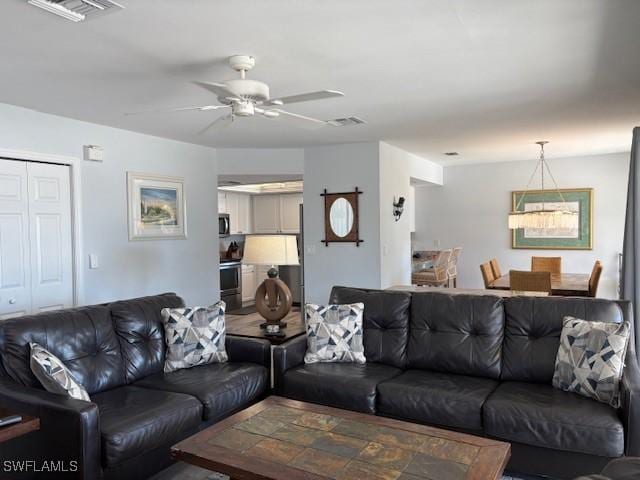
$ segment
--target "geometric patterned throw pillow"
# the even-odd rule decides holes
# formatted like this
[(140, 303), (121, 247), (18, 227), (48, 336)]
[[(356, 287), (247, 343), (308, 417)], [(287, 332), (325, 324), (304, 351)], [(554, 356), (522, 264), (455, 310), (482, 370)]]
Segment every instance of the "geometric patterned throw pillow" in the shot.
[(364, 355), (363, 334), (363, 318), (364, 304), (359, 302), (354, 304), (321, 306), (309, 303), (305, 307), (305, 314), (307, 337), (307, 349), (304, 359), (305, 363), (332, 362), (347, 362), (364, 364), (366, 360)]
[(164, 308), (161, 312), (163, 318), (167, 348), (164, 372), (172, 372), (177, 370), (205, 364), (226, 362), (228, 358), (225, 347), (226, 330), (225, 325), (225, 311), (226, 305), (223, 300), (209, 307), (179, 308)]
[(67, 396), (73, 398), (81, 400), (90, 401), (90, 397), (84, 387), (74, 378), (72, 374), (62, 362), (59, 358), (37, 343), (30, 342), (30, 367), (34, 375), (40, 382), (46, 391)]
[(630, 332), (629, 322), (613, 323), (580, 320), (567, 315), (564, 319), (560, 340), (560, 344), (556, 359), (554, 376), (552, 383), (555, 388), (589, 397), (617, 408), (619, 407), (619, 386), (623, 371), (625, 358)]

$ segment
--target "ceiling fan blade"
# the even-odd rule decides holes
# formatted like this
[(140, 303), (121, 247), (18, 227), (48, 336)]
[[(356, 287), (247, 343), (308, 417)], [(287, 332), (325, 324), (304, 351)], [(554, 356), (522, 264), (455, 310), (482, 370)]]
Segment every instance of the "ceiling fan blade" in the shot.
[(231, 101), (240, 101), (240, 99), (236, 93), (227, 88), (226, 84), (211, 82), (206, 82), (194, 81), (193, 83), (214, 93), (220, 98), (227, 99)]
[(268, 111), (278, 112), (280, 118), (284, 120), (292, 120), (292, 124), (303, 128), (312, 129), (316, 129), (324, 127), (330, 125), (329, 122), (311, 117), (293, 113), (278, 109), (272, 109)]
[(324, 90), (290, 96), (275, 98), (263, 102), (264, 105), (284, 105), (294, 103), (338, 97), (344, 96), (344, 93), (333, 90)]
[(229, 114), (219, 117), (209, 124), (203, 129), (199, 133), (199, 135), (202, 135), (214, 128), (223, 128), (229, 126), (233, 121), (233, 114), (229, 112)]
[(129, 116), (134, 115), (148, 114), (155, 113), (169, 113), (185, 111), (197, 111), (195, 110), (204, 111), (215, 110), (223, 108), (229, 108), (229, 105), (207, 105), (205, 106), (182, 107), (180, 108), (156, 109), (152, 110), (135, 112), (127, 112), (123, 115)]

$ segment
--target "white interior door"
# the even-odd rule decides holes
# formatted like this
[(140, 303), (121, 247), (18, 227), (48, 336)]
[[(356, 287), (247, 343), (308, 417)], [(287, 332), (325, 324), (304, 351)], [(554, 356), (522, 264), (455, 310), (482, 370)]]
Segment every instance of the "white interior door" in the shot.
[(33, 313), (71, 307), (73, 304), (73, 286), (70, 175), (69, 166), (27, 162), (29, 201), (30, 250), (32, 306)]
[(28, 191), (27, 166), (25, 162), (0, 159), (0, 319), (24, 315), (31, 312), (31, 282), (30, 273)]

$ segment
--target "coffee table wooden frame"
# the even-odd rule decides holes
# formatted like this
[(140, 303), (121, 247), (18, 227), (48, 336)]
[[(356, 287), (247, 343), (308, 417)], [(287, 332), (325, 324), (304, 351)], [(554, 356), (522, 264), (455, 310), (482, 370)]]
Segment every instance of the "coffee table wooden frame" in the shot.
[(363, 422), (441, 438), (474, 446), (479, 447), (479, 452), (467, 472), (466, 480), (500, 480), (510, 457), (510, 445), (503, 442), (408, 422), (367, 414), (286, 399), (281, 397), (272, 396), (184, 440), (173, 447), (171, 453), (174, 459), (228, 475), (234, 480), (324, 480), (328, 478), (279, 463), (269, 461), (244, 453), (207, 443), (207, 441), (219, 433), (247, 419), (268, 408), (275, 406), (287, 407), (315, 413), (330, 415), (353, 421)]

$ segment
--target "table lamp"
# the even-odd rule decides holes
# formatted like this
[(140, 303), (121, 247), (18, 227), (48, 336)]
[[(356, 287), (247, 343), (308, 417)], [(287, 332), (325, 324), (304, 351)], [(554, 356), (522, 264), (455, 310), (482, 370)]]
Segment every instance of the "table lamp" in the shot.
[(286, 323), (280, 322), (290, 311), (292, 304), (292, 298), (290, 289), (278, 276), (278, 271), (275, 267), (281, 265), (299, 265), (297, 238), (293, 235), (246, 235), (242, 264), (271, 266), (268, 272), (268, 276), (257, 289), (255, 297), (255, 303), (257, 311), (267, 321), (260, 326), (267, 329), (269, 333), (278, 333), (280, 328), (286, 327)]

